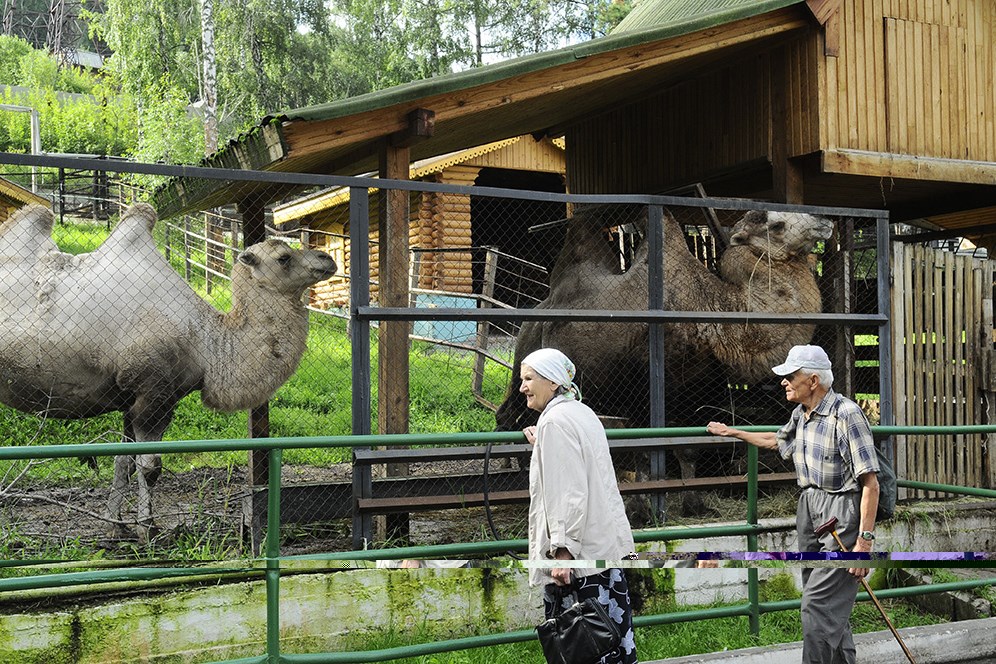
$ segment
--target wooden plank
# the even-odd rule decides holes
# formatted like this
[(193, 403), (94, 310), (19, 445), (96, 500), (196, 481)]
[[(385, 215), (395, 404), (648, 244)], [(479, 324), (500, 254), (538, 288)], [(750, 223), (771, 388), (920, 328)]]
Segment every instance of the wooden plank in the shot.
[(911, 89), (913, 94), (910, 105), (911, 114), (910, 121), (916, 130), (911, 137), (911, 153), (919, 155), (926, 155), (925, 140), (925, 127), (928, 123), (928, 117), (924, 102), (926, 98), (925, 90), (928, 90), (929, 67), (923, 67), (921, 72), (915, 71), (915, 63), (925, 63), (923, 27), (921, 23), (913, 23), (911, 27), (912, 31), (911, 49), (907, 56), (907, 75), (914, 84)]
[[(865, 35), (865, 11), (868, 2), (850, 3), (852, 14), (849, 29), (853, 29), (853, 39), (849, 55), (849, 65), (853, 64), (854, 76), (850, 78), (849, 105), (853, 112), (851, 125), (852, 135), (851, 146), (863, 150), (873, 149), (869, 134), (873, 124), (868, 121), (874, 97), (869, 96), (867, 74), (869, 55)], [(863, 101), (858, 105), (858, 99)]]
[[(907, 377), (910, 370), (906, 355), (909, 343), (907, 332), (908, 327), (906, 301), (909, 294), (906, 283), (908, 272), (904, 257), (908, 249), (899, 243), (893, 243), (891, 253), (893, 282), (899, 288), (893, 288), (890, 300), (893, 329), (893, 376), (892, 374), (895, 420), (897, 425), (902, 426), (908, 424), (908, 406)], [(895, 467), (901, 478), (907, 476), (906, 468), (909, 462), (907, 446), (908, 442), (907, 436), (896, 436)], [(905, 499), (908, 493), (907, 489), (900, 489), (899, 498)]]
[(935, 94), (939, 99), (935, 109), (934, 128), (938, 142), (938, 155), (950, 159), (955, 158), (954, 148), (956, 131), (952, 131), (952, 123), (960, 120), (953, 102), (957, 101), (957, 94), (959, 82), (956, 67), (957, 58), (952, 57), (951, 48), (956, 40), (950, 29), (945, 24), (934, 29), (938, 46), (934, 56), (938, 61), (938, 77), (935, 81)]
[[(927, 297), (924, 281), (923, 248), (919, 246), (914, 246), (910, 255), (910, 288), (907, 292), (918, 295), (913, 297), (909, 309), (912, 313), (912, 319), (909, 328), (913, 341), (911, 347), (911, 357), (908, 366), (911, 370), (911, 387), (909, 391), (912, 401), (909, 409), (912, 414), (911, 424), (916, 425), (925, 424), (924, 418), (926, 383), (926, 368), (925, 345), (923, 333), (924, 327), (924, 302)], [(914, 465), (909, 469), (911, 477), (925, 482), (924, 469), (927, 464), (927, 437), (922, 435), (916, 436)], [(921, 498), (925, 493), (918, 491), (916, 495)]]
[(860, 144), (858, 139), (859, 119), (859, 113), (857, 100), (859, 93), (857, 72), (860, 67), (858, 60), (860, 56), (856, 33), (856, 21), (855, 14), (857, 6), (863, 3), (845, 3), (841, 11), (844, 29), (843, 34), (842, 52), (846, 54), (844, 58), (839, 58), (845, 66), (845, 74), (843, 96), (846, 100), (847, 114), (847, 120), (846, 125), (848, 133), (844, 144), (851, 148), (858, 148)]
[[(981, 313), (982, 306), (981, 299), (981, 271), (978, 260), (971, 259), (966, 276), (966, 291), (964, 300), (968, 308), (964, 315), (965, 331), (965, 361), (964, 372), (966, 403), (965, 420), (967, 424), (973, 424), (981, 421), (979, 405), (980, 399), (979, 387), (976, 380), (977, 373), (976, 368), (981, 366), (980, 317), (976, 312)], [(967, 477), (970, 486), (982, 486), (982, 450), (983, 436), (976, 435), (967, 437)]]
[(821, 167), (824, 172), (890, 178), (921, 180), (934, 180), (977, 184), (996, 185), (996, 163), (986, 162), (877, 153), (840, 148), (824, 150), (821, 154)]
[[(964, 309), (960, 307), (964, 292), (964, 271), (965, 257), (953, 256), (952, 309), (949, 314), (952, 335), (950, 344), (951, 366), (950, 384), (952, 389), (952, 423), (957, 424), (964, 424), (966, 394), (964, 393), (963, 354)], [(950, 442), (953, 448), (956, 473), (959, 484), (967, 486), (965, 462), (966, 453), (963, 435), (950, 436)]]
[(823, 135), (821, 143), (828, 146), (839, 147), (841, 143), (839, 136), (839, 115), (841, 111), (837, 84), (840, 57), (831, 57), (829, 58), (821, 58), (819, 64), (821, 73), (820, 90), (825, 97), (825, 101), (820, 113)]
[[(935, 297), (933, 280), (934, 258), (932, 249), (922, 248), (923, 295), (926, 300), (923, 304), (921, 323), (922, 321), (923, 343), (921, 348), (924, 371), (923, 389), (920, 393), (923, 397), (920, 421), (923, 425), (932, 425), (936, 423), (933, 417), (934, 411), (934, 378), (936, 371), (934, 360), (934, 319), (932, 303)], [(926, 436), (926, 456), (920, 474), (927, 482), (937, 482), (943, 475), (943, 469), (937, 457), (936, 436)], [(935, 497), (934, 492), (927, 492), (927, 497)]]
[[(943, 407), (943, 424), (949, 426), (956, 423), (955, 416), (955, 402), (957, 398), (953, 373), (955, 338), (953, 320), (955, 316), (954, 299), (955, 264), (953, 252), (942, 251), (943, 269), (940, 275), (943, 280), (943, 299), (940, 305), (942, 314), (940, 319), (944, 335), (941, 346), (943, 363), (942, 369), (939, 373), (941, 380), (940, 384)], [(954, 436), (943, 436), (944, 451), (948, 473), (948, 483), (958, 484), (958, 472)]]
[[(928, 417), (930, 425), (944, 425), (941, 403), (944, 397), (943, 378), (945, 373), (943, 363), (943, 324), (945, 316), (943, 301), (943, 282), (940, 272), (943, 268), (942, 252), (927, 248), (927, 267), (929, 274), (931, 299), (929, 326), (932, 342), (928, 347), (931, 357), (931, 379), (928, 391)], [(944, 451), (944, 441), (942, 436), (932, 436), (933, 448), (933, 457), (936, 463), (936, 482), (945, 482), (949, 481), (949, 469)]]
[(886, 18), (884, 22), (885, 58), (886, 65), (885, 70), (886, 101), (884, 105), (888, 130), (886, 141), (886, 150), (894, 153), (903, 152), (903, 142), (901, 137), (905, 132), (901, 131), (905, 122), (905, 100), (901, 96), (905, 89), (905, 77), (899, 74), (899, 59), (901, 51), (901, 36), (897, 34), (895, 19)]
[[(981, 345), (981, 356), (988, 360), (993, 348), (994, 334), (994, 315), (992, 293), (992, 287), (996, 262), (992, 261), (985, 261), (983, 271), (981, 299), (982, 304), (981, 319), (982, 328), (978, 337)], [(987, 439), (989, 453), (985, 457), (988, 467), (983, 470), (987, 480), (985, 486), (992, 488), (996, 487), (996, 453), (992, 453), (996, 445), (996, 435), (988, 434)], [(986, 411), (984, 420), (989, 423), (996, 423), (996, 393), (990, 390), (990, 386), (985, 384), (986, 396)]]
[(887, 144), (887, 126), (886, 104), (882, 103), (886, 98), (886, 70), (883, 55), (885, 51), (885, 35), (883, 27), (884, 8), (885, 0), (873, 0), (872, 20), (869, 26), (869, 31), (872, 37), (872, 46), (869, 56), (873, 69), (875, 99), (878, 103), (873, 104), (876, 130), (876, 140), (875, 144), (878, 149)]

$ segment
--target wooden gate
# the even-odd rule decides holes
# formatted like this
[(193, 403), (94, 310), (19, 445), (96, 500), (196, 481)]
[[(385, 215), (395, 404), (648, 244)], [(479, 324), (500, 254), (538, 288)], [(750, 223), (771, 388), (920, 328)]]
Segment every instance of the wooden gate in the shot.
[[(894, 396), (896, 425), (960, 425), (996, 422), (993, 301), (995, 261), (977, 259), (927, 247), (896, 243), (893, 252), (893, 290)], [(898, 436), (896, 450), (897, 474), (904, 479), (955, 485), (992, 488), (996, 485), (996, 436), (976, 435), (942, 436)]]

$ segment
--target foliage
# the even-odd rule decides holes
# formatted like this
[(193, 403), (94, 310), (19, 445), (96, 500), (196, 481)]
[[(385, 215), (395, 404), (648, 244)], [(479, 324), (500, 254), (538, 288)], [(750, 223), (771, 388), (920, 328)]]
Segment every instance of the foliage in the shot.
[[(222, 143), (257, 124), (263, 116), (335, 100), (604, 35), (624, 16), (630, 5), (606, 0), (513, 0), (332, 0), (284, 0), (280, 2), (217, 0), (214, 6), (219, 129)], [(138, 105), (144, 143), (137, 154), (143, 158), (185, 163), (197, 155), (193, 126), (184, 122), (171, 133), (185, 137), (184, 148), (158, 143), (145, 137), (159, 134), (160, 121), (151, 114), (161, 100), (167, 99), (170, 117), (179, 118), (176, 109), (202, 99), (200, 3), (189, 0), (108, 0), (105, 14), (88, 14), (94, 34), (108, 43), (115, 55), (106, 64), (120, 81), (124, 91), (144, 101)]]
[[(128, 153), (136, 143), (137, 133), (135, 108), (131, 97), (119, 94), (111, 81), (69, 68), (60, 68), (53, 58), (17, 38), (0, 35), (0, 68), (5, 84), (27, 88), (27, 93), (17, 92), (11, 87), (0, 87), (0, 103), (33, 107), (39, 111), (42, 150), (52, 152), (122, 155)], [(0, 112), (0, 149), (12, 152), (26, 152), (30, 150), (30, 119), (27, 113)]]

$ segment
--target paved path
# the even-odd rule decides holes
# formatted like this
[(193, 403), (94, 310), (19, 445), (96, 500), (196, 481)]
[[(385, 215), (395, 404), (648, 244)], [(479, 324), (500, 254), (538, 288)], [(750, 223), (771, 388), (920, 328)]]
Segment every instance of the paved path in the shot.
[[(996, 617), (904, 629), (898, 631), (918, 664), (996, 664)], [(801, 642), (775, 646), (767, 646), (717, 653), (643, 662), (643, 664), (798, 664), (801, 660)], [(855, 635), (859, 663), (890, 664), (907, 664), (908, 660), (889, 630)]]

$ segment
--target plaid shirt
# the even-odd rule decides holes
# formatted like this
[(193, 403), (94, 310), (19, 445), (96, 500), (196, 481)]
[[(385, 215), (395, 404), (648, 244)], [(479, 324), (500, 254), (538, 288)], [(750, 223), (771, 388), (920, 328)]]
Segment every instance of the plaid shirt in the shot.
[(802, 488), (815, 487), (834, 493), (855, 491), (861, 488), (856, 478), (869, 472), (880, 472), (870, 426), (863, 412), (854, 402), (830, 390), (806, 419), (803, 405), (798, 405), (793, 412), (790, 421), (777, 432), (778, 449), (784, 459), (793, 459), (797, 474), (797, 482)]

